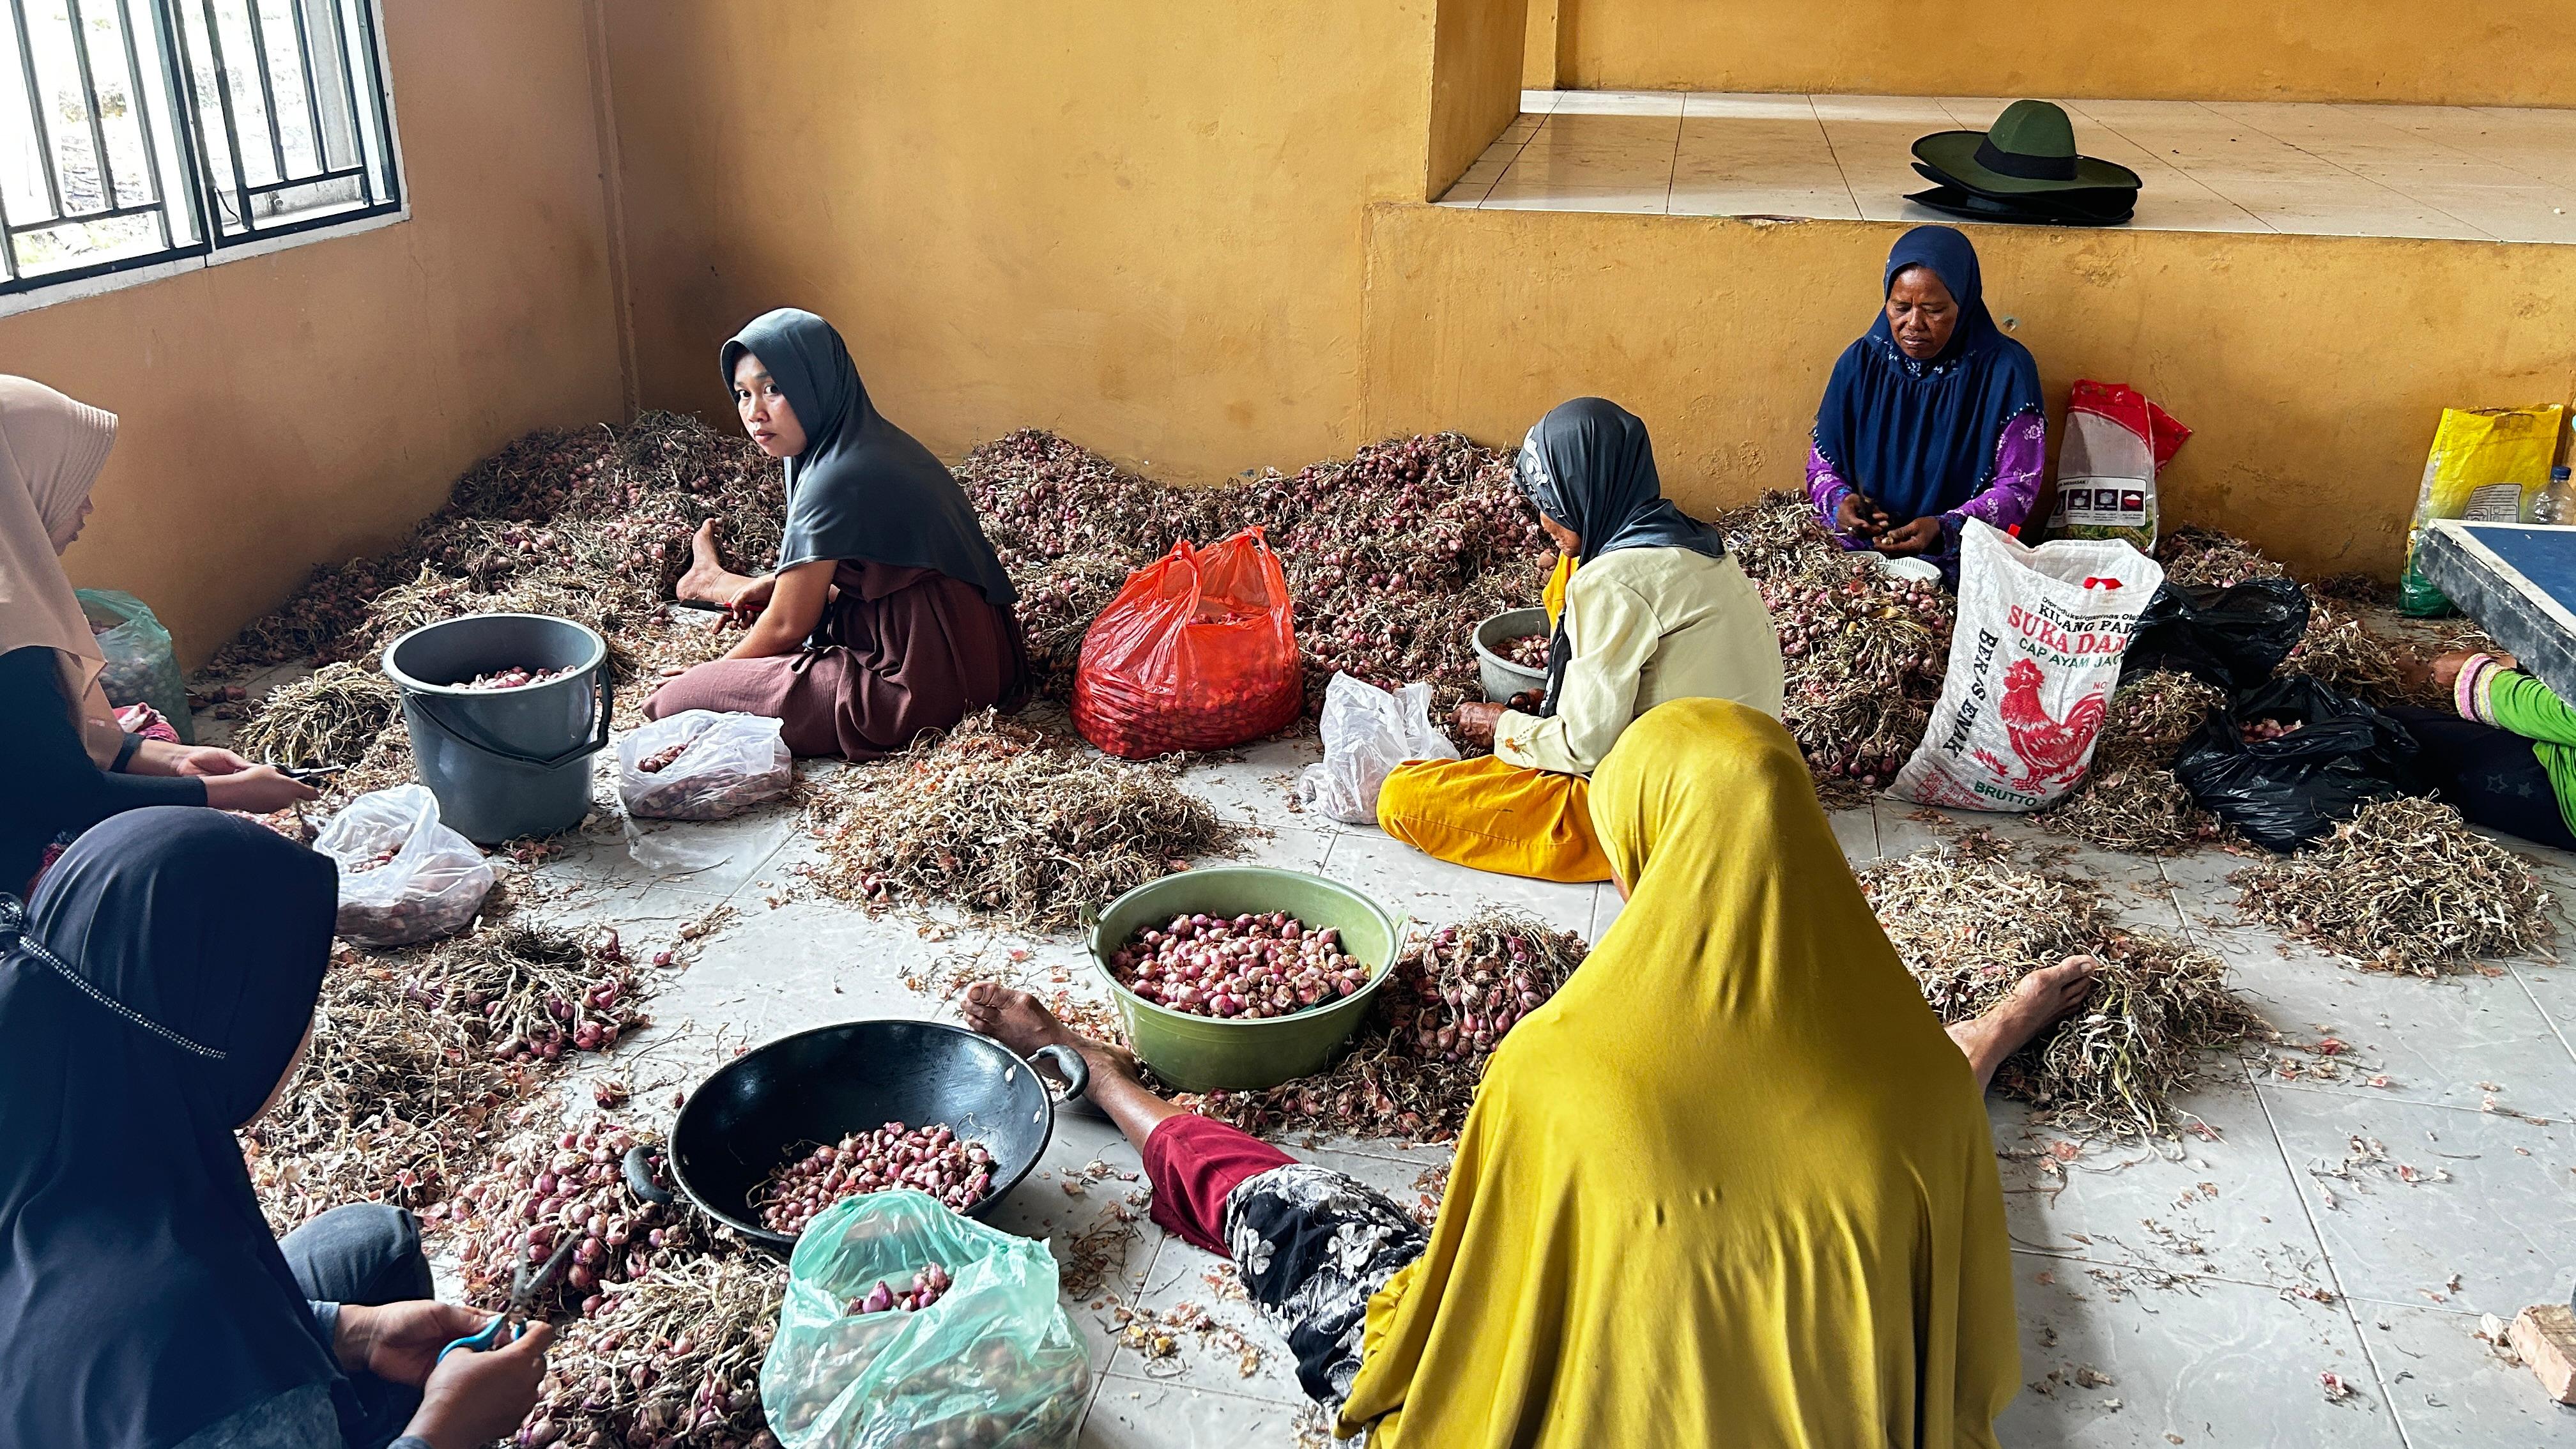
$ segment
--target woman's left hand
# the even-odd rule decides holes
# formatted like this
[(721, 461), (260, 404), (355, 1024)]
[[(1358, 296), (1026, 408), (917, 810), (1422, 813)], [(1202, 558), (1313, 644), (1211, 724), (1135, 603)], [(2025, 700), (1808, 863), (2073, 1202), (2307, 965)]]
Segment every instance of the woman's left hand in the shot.
[(1942, 538), (1942, 526), (1939, 517), (1923, 517), (1888, 529), (1874, 539), (1874, 547), (1880, 552), (1891, 555), (1911, 555), (1923, 553), (1938, 546)]
[(1458, 705), (1453, 715), (1453, 725), (1459, 736), (1459, 742), (1464, 745), (1489, 748), (1492, 744), (1499, 719), (1505, 711), (1505, 705), (1484, 701), (1465, 701)]
[(480, 1331), (490, 1320), (491, 1314), (462, 1306), (426, 1300), (417, 1300), (381, 1306), (341, 1305), (333, 1350), (344, 1370), (368, 1372), (388, 1381), (418, 1388), (426, 1381), (445, 1345)]
[(172, 760), (176, 775), (201, 777), (229, 775), (251, 768), (255, 763), (232, 751), (212, 746), (181, 747)]

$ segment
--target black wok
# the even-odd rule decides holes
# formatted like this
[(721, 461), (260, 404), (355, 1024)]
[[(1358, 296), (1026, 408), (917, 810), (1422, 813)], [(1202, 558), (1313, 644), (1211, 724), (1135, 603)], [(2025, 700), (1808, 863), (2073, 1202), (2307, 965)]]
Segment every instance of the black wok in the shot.
[[(960, 1140), (983, 1146), (993, 1156), (991, 1191), (966, 1214), (980, 1217), (1030, 1172), (1052, 1136), (1055, 1104), (1031, 1063), (982, 1035), (941, 1023), (897, 1019), (851, 1022), (811, 1029), (760, 1046), (720, 1068), (689, 1096), (671, 1131), (666, 1154), (671, 1176), (697, 1207), (754, 1242), (784, 1253), (795, 1241), (762, 1226), (748, 1199), (753, 1190), (797, 1151), (896, 1121), (917, 1127), (946, 1123)], [(1076, 1051), (1053, 1045), (1035, 1054), (1064, 1077), (1069, 1101), (1087, 1088), (1088, 1071)], [(660, 1203), (672, 1200), (648, 1172), (646, 1148), (629, 1153), (625, 1176), (638, 1195)]]

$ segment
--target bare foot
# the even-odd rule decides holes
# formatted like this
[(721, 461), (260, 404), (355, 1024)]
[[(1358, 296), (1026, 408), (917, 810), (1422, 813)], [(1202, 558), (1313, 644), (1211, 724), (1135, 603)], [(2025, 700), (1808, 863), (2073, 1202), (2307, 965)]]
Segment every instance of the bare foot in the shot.
[(691, 539), (692, 565), (677, 582), (674, 593), (681, 600), (730, 606), (750, 580), (725, 568), (716, 540), (717, 520), (710, 518), (700, 525)]
[(1136, 1059), (1129, 1050), (1082, 1036), (1063, 1024), (1035, 995), (986, 980), (969, 986), (962, 1001), (963, 1022), (970, 1029), (990, 1037), (1025, 1058), (1048, 1046), (1061, 1045), (1077, 1050), (1096, 1074), (1103, 1071), (1132, 1080), (1139, 1074)]
[(2090, 993), (2102, 964), (2092, 956), (2074, 956), (2054, 966), (2037, 969), (2022, 977), (2005, 999), (1976, 1018), (1949, 1027), (1950, 1036), (1968, 1058), (1982, 1090), (1989, 1085), (1998, 1066), (2013, 1053), (2080, 1008)]

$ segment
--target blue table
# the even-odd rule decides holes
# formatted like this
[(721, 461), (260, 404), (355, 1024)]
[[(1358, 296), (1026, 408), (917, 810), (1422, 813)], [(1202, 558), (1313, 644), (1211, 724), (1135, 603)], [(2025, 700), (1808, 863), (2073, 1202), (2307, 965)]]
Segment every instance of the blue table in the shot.
[(2576, 700), (2576, 527), (2445, 521), (2430, 523), (2420, 537), (2417, 559), (2419, 571), (2562, 699)]

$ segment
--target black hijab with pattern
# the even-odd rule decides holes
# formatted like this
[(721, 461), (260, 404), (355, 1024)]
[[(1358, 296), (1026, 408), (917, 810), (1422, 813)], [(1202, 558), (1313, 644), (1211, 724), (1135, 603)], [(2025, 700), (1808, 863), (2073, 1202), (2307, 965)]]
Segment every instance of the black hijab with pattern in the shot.
[(333, 1383), (346, 1425), (355, 1410), (333, 1356), (264, 1219), (233, 1132), (256, 1113), (292, 1060), (313, 1013), (332, 940), (338, 878), (331, 862), (248, 820), (200, 808), (154, 807), (120, 814), (85, 833), (48, 872), (30, 908), (0, 895), (0, 1244), (1, 1444), (162, 1449), (249, 1407), (308, 1384)]

